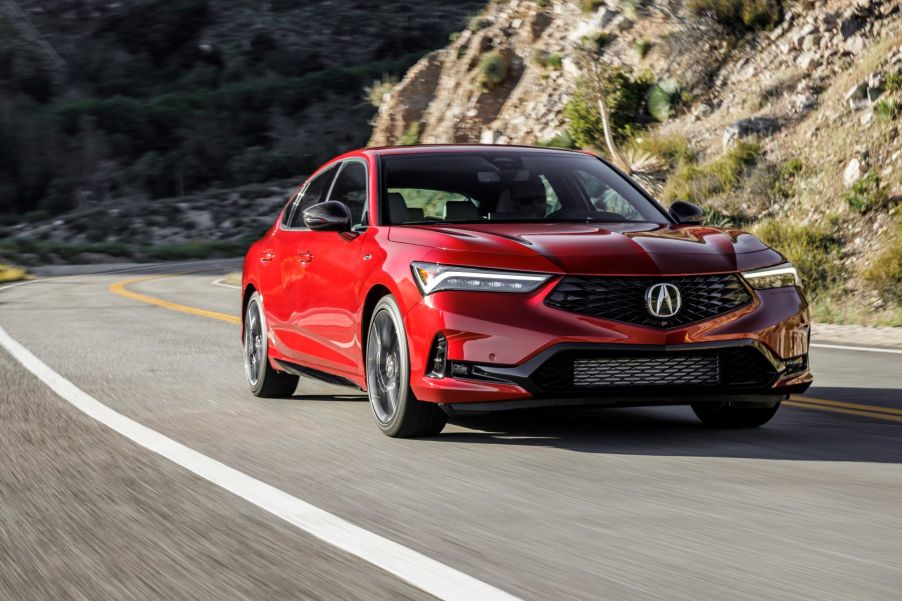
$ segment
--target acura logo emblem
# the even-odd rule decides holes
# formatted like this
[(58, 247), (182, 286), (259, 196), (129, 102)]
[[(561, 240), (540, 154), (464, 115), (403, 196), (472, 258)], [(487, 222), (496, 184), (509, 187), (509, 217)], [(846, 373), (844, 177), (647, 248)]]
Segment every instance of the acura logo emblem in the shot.
[(681, 308), (681, 296), (679, 290), (675, 285), (667, 283), (660, 283), (650, 286), (647, 290), (645, 296), (647, 310), (652, 316), (660, 318), (668, 318), (677, 314)]

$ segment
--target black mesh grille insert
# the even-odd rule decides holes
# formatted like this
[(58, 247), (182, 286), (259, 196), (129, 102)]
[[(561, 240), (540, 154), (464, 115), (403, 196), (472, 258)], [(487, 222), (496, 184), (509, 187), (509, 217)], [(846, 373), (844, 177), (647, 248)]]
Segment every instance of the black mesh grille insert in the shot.
[[(562, 279), (544, 301), (550, 307), (606, 319), (647, 326), (665, 328), (675, 327), (711, 318), (732, 311), (752, 301), (751, 296), (737, 275), (732, 274), (707, 275), (675, 277), (620, 277), (568, 276)], [(650, 286), (659, 283), (671, 283), (679, 289), (682, 302), (681, 310), (671, 318), (663, 319), (652, 316), (646, 306), (645, 295)]]
[(705, 387), (709, 386), (760, 387), (768, 385), (775, 375), (774, 369), (759, 351), (751, 347), (696, 351), (647, 352), (587, 351), (563, 351), (552, 357), (535, 371), (531, 378), (539, 388), (550, 391), (570, 392), (589, 389), (661, 387)]

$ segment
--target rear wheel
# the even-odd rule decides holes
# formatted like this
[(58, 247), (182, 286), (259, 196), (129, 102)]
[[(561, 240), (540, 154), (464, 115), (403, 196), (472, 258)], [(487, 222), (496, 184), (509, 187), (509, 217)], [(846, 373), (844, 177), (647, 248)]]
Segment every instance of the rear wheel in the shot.
[(369, 400), (377, 424), (384, 434), (394, 437), (412, 437), (436, 435), (442, 430), (448, 418), (437, 404), (418, 401), (409, 386), (410, 375), (407, 339), (401, 315), (396, 302), (390, 295), (381, 299), (374, 309), (369, 325), (366, 348), (366, 372)]
[(696, 415), (705, 425), (720, 428), (754, 428), (765, 424), (773, 417), (780, 407), (780, 401), (776, 401), (772, 406), (755, 405), (746, 403), (733, 403), (729, 402), (715, 403), (700, 403), (692, 404), (692, 408)]
[(249, 301), (245, 312), (243, 346), (244, 344), (244, 364), (246, 377), (252, 393), (258, 397), (269, 398), (276, 398), (292, 396), (297, 387), (299, 377), (272, 369), (268, 357), (268, 339), (265, 318), (259, 293), (254, 292)]

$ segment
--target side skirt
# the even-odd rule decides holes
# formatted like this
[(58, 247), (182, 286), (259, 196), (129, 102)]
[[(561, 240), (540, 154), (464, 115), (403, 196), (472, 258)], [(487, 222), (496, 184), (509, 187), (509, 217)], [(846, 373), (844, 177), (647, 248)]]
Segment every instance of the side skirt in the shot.
[(307, 377), (331, 384), (352, 387), (356, 389), (360, 389), (360, 387), (351, 381), (343, 377), (313, 368), (296, 364), (278, 359), (273, 359), (283, 371), (298, 376)]

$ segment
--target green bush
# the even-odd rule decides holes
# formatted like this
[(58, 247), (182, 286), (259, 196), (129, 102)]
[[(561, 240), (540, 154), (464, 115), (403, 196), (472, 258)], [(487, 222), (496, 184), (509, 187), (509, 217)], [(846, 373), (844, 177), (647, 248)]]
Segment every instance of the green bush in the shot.
[(783, 9), (782, 0), (689, 0), (688, 6), (691, 13), (700, 16), (708, 16), (728, 27), (735, 29), (770, 29), (778, 25), (783, 16)]
[(851, 189), (843, 195), (850, 208), (862, 214), (876, 208), (884, 206), (888, 200), (888, 194), (882, 185), (881, 178), (872, 170), (852, 185)]
[(666, 79), (659, 82), (653, 86), (648, 98), (648, 109), (650, 114), (657, 120), (662, 122), (666, 121), (673, 116), (676, 110), (683, 102), (686, 94), (681, 83), (673, 79)]
[(887, 92), (893, 93), (902, 91), (902, 74), (898, 73), (890, 73), (886, 75), (884, 82), (884, 87)]
[[(635, 132), (635, 122), (646, 93), (652, 82), (652, 75), (644, 72), (634, 79), (621, 67), (613, 66), (605, 69), (600, 75), (600, 87), (604, 97), (610, 125), (615, 138), (620, 142), (630, 138)], [(568, 121), (568, 130), (578, 146), (604, 148), (604, 136), (601, 116), (598, 106), (598, 91), (585, 80), (581, 80), (573, 97), (565, 106), (564, 114)]]
[(787, 257), (796, 267), (805, 286), (814, 295), (832, 288), (842, 280), (841, 241), (834, 235), (832, 225), (795, 225), (788, 223), (785, 219), (769, 218), (759, 222), (752, 232)]
[(864, 279), (886, 297), (902, 301), (902, 215), (896, 218), (895, 226), (890, 233), (891, 239), (883, 251), (863, 273)]
[(576, 144), (568, 131), (564, 131), (547, 140), (541, 140), (536, 143), (540, 146), (570, 149), (576, 148)]
[(404, 133), (398, 141), (398, 145), (414, 145), (418, 143), (421, 135), (423, 126), (421, 122), (412, 122), (407, 128)]
[(594, 12), (603, 4), (603, 0), (580, 0), (580, 8), (583, 13), (590, 13)]
[(690, 149), (688, 141), (686, 137), (675, 134), (662, 136), (656, 135), (643, 136), (636, 141), (636, 146), (640, 149), (667, 161), (670, 167), (675, 167), (681, 164), (686, 164), (695, 162), (696, 157), (694, 152)]
[(639, 60), (643, 59), (647, 54), (651, 47), (651, 43), (647, 40), (643, 39), (639, 39), (634, 43), (633, 49)]
[(532, 59), (534, 63), (544, 68), (554, 70), (560, 70), (562, 66), (562, 57), (556, 53), (549, 53), (545, 51), (537, 49), (534, 49), (532, 53)]
[(700, 204), (705, 203), (715, 196), (736, 190), (740, 185), (742, 177), (756, 164), (761, 153), (761, 148), (756, 142), (740, 141), (722, 156), (703, 165), (686, 162), (682, 163), (668, 179), (662, 197), (667, 201), (686, 200)]
[(484, 90), (491, 90), (504, 81), (507, 75), (509, 66), (506, 58), (500, 52), (494, 51), (483, 56), (478, 65), (479, 77), (479, 81)]
[(386, 94), (390, 93), (395, 86), (399, 83), (398, 77), (385, 73), (379, 79), (374, 79), (372, 83), (365, 88), (365, 98), (373, 107), (378, 108), (380, 107)]
[(797, 177), (803, 172), (804, 165), (801, 159), (796, 157), (788, 160), (776, 170), (771, 189), (774, 195), (783, 198), (788, 198), (793, 195)]
[(893, 99), (885, 99), (876, 103), (874, 107), (874, 113), (877, 118), (882, 121), (891, 121), (902, 115), (902, 104)]
[(488, 18), (478, 15), (471, 17), (466, 28), (474, 32), (479, 31), (488, 27), (492, 24), (492, 20)]

